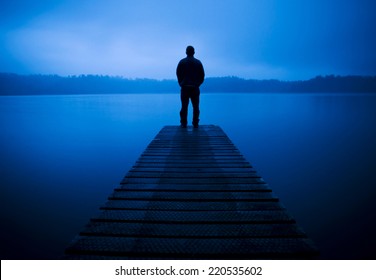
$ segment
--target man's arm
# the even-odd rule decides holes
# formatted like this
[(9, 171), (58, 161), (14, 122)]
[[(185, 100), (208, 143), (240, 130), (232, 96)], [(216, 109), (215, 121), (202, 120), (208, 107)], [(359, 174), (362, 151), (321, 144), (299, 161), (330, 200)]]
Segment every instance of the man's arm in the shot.
[(178, 64), (176, 71), (176, 74), (178, 81), (179, 84), (180, 86), (183, 79), (182, 67), (182, 63), (181, 60)]
[(199, 70), (200, 74), (199, 76), (200, 80), (199, 81), (199, 85), (200, 85), (204, 82), (205, 74), (203, 66), (201, 62), (199, 62)]

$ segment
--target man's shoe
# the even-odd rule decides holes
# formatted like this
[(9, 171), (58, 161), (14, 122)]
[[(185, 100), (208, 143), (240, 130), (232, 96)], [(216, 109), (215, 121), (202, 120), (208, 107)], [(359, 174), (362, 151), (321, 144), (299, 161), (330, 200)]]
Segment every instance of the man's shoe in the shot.
[(187, 125), (185, 124), (181, 124), (180, 127), (183, 128), (187, 128)]
[(197, 124), (193, 124), (194, 129), (195, 128), (198, 128), (200, 126)]

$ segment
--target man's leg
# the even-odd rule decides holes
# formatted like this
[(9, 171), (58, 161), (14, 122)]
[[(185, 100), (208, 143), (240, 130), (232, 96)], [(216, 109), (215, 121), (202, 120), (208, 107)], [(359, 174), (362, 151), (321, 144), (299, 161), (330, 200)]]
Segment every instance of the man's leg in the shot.
[(181, 90), (181, 105), (180, 116), (180, 120), (181, 126), (187, 126), (188, 104), (189, 106), (189, 92), (187, 92), (187, 90), (182, 87)]
[(198, 87), (196, 90), (195, 88), (191, 94), (191, 98), (193, 109), (193, 119), (192, 123), (194, 127), (198, 127), (199, 121), (200, 109), (199, 111), (200, 91)]

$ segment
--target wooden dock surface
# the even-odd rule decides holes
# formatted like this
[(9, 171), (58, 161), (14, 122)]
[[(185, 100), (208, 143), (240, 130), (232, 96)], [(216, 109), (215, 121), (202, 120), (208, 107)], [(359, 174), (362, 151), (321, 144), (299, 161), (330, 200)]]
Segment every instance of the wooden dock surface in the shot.
[(97, 216), (91, 219), (89, 223), (66, 250), (65, 258), (72, 259), (298, 259), (315, 258), (318, 252), (314, 244), (299, 227), (268, 186), (234, 145), (220, 127), (208, 124), (197, 129), (189, 127), (184, 129), (177, 126), (165, 126), (152, 141), (110, 197)]

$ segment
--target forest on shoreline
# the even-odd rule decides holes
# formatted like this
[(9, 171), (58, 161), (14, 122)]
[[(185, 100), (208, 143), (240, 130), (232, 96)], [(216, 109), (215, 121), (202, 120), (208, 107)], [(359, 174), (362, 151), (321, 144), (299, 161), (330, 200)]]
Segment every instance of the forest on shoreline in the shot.
[[(176, 80), (172, 79), (161, 80), (149, 79), (131, 79), (115, 76), (91, 75), (65, 76), (67, 77), (55, 75), (21, 75), (10, 73), (0, 73), (0, 95), (37, 95), (60, 94), (91, 94), (136, 93), (178, 93), (180, 90)], [(201, 87), (201, 92), (206, 93), (231, 93), (235, 92), (240, 93), (376, 93), (376, 76), (343, 76), (327, 75), (325, 76), (317, 76), (309, 80), (291, 81), (284, 81), (273, 79), (265, 80), (249, 79), (245, 79), (233, 76), (227, 77), (210, 77), (206, 78), (204, 83)]]

